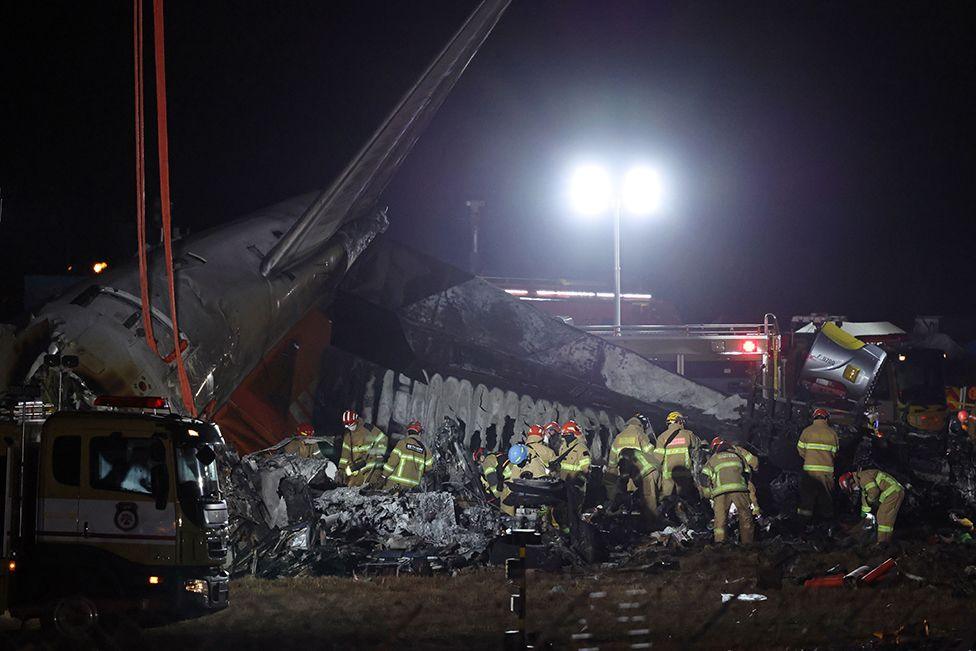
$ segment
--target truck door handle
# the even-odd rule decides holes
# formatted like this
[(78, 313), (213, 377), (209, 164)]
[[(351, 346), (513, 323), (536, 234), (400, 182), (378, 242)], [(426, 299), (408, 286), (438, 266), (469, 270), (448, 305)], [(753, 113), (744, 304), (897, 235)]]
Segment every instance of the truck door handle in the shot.
[(90, 524), (86, 521), (84, 524), (83, 531), (83, 537), (88, 537), (89, 525)]

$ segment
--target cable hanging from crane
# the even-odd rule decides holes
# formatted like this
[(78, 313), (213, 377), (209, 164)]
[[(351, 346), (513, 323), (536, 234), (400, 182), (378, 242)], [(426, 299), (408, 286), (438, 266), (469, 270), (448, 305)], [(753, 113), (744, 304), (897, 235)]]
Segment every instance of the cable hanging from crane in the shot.
[[(164, 358), (167, 363), (175, 359), (179, 386), (182, 400), (189, 415), (196, 416), (196, 410), (182, 355), (180, 330), (178, 324), (173, 259), (169, 177), (168, 140), (165, 71), (164, 14), (163, 0), (153, 0), (154, 51), (157, 124), (157, 134), (164, 257), (168, 287), (168, 300), (173, 333), (173, 352)], [(148, 285), (148, 266), (146, 246), (145, 197), (144, 85), (142, 79), (143, 49), (142, 0), (133, 0), (134, 14), (134, 40), (135, 88), (137, 223), (140, 276), (141, 310), (147, 345), (159, 355), (152, 326), (151, 304)]]

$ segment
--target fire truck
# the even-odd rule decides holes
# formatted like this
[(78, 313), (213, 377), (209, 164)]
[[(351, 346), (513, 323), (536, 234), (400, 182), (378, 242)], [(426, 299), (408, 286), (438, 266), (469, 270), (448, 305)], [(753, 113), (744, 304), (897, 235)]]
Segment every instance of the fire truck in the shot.
[(0, 520), (4, 524), (0, 556), (0, 608), (23, 620), (36, 617), (62, 634), (76, 637), (95, 627), (100, 617), (131, 616), (138, 621), (168, 621), (222, 609), (228, 605), (228, 575), (221, 568), (227, 554), (227, 508), (218, 483), (216, 451), (224, 444), (217, 426), (168, 413), (164, 399), (148, 397), (99, 397), (93, 411), (54, 411), (54, 406), (30, 399), (13, 402), (0, 426)]

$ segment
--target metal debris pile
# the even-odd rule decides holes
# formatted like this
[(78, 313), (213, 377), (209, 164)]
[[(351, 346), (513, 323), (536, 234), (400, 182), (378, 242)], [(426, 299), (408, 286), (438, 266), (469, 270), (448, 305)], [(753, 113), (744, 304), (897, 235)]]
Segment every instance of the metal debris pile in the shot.
[(266, 578), (394, 571), (424, 572), (459, 567), (482, 559), (500, 526), (497, 510), (480, 503), (465, 503), (447, 491), (395, 494), (362, 488), (337, 487), (337, 466), (330, 460), (278, 453), (259, 452), (238, 459), (233, 453), (224, 453), (224, 486), (231, 516), (228, 568), (233, 576), (251, 575)]

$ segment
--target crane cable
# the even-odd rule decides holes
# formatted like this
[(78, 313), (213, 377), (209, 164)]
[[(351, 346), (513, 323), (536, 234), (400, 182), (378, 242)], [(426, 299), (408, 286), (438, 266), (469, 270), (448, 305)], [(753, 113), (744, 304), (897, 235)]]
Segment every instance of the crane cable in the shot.
[[(180, 331), (178, 323), (173, 258), (169, 179), (168, 140), (166, 101), (164, 27), (163, 20), (163, 0), (153, 0), (154, 51), (160, 193), (165, 266), (168, 285), (169, 308), (173, 332), (173, 358), (175, 358), (181, 398), (188, 413), (192, 416), (197, 415), (191, 390), (182, 355)], [(144, 195), (145, 173), (144, 150), (144, 118), (142, 72), (142, 0), (134, 0), (134, 13), (136, 80), (137, 203), (137, 229), (139, 236), (139, 253), (141, 308), (148, 346), (159, 354), (152, 331), (148, 285), (148, 269), (145, 236), (145, 212)]]

